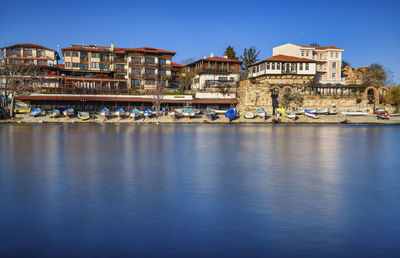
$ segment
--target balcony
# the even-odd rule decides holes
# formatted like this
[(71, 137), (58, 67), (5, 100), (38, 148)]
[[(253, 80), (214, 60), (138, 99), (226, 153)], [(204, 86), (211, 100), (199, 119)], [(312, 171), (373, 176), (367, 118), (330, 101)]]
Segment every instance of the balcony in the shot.
[(113, 72), (118, 73), (122, 73), (126, 74), (127, 70), (122, 68), (123, 69), (115, 69), (115, 71)]
[(158, 75), (160, 76), (160, 79), (168, 80), (172, 80), (172, 76), (171, 75), (163, 74)]
[(344, 86), (345, 82), (345, 78), (339, 78), (335, 79), (320, 79), (317, 81), (321, 84), (343, 84)]
[(157, 79), (158, 77), (158, 75), (156, 74), (143, 74), (143, 78), (146, 79)]
[(159, 64), (160, 68), (172, 68), (172, 65), (170, 64)]
[(132, 79), (141, 79), (143, 76), (140, 74), (129, 74), (129, 78)]
[(125, 58), (116, 58), (115, 61), (115, 63), (126, 63), (127, 61), (127, 59)]
[(203, 69), (199, 69), (198, 68), (197, 73), (202, 74), (230, 74), (230, 72), (228, 70), (224, 69), (213, 69), (201, 68)]
[(143, 63), (144, 67), (148, 67), (155, 68), (159, 65), (156, 63)]
[(316, 68), (317, 72), (326, 72), (327, 70), (327, 68), (325, 67), (318, 67), (317, 65), (317, 70)]
[(142, 63), (130, 62), (129, 65), (130, 68), (139, 68), (143, 67), (143, 64)]
[(297, 74), (297, 70), (295, 69), (291, 70), (293, 69), (283, 69), (281, 70), (282, 74)]

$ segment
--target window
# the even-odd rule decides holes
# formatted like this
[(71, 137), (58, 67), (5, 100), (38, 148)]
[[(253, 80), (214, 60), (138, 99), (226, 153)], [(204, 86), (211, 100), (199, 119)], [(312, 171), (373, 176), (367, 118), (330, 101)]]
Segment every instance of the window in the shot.
[(145, 71), (146, 74), (155, 74), (155, 69), (150, 68), (146, 68)]
[(166, 70), (164, 69), (159, 69), (158, 72), (159, 74), (166, 75)]
[(230, 70), (233, 70), (234, 68), (233, 64), (230, 64), (229, 67)]
[(210, 70), (211, 69), (213, 68), (213, 64), (211, 62), (209, 65)]
[(295, 71), (295, 64), (292, 63), (290, 66), (290, 70), (293, 71)]
[(332, 73), (332, 79), (335, 79), (336, 77), (336, 73)]
[(194, 83), (199, 83), (199, 78), (195, 78), (194, 81)]
[(131, 73), (134, 74), (141, 74), (141, 69), (137, 68), (133, 68), (132, 70), (131, 68)]
[(26, 63), (30, 64), (34, 64), (34, 60), (30, 59), (26, 61), (28, 62)]
[(43, 50), (39, 50), (41, 51), (37, 51), (37, 56), (40, 57), (44, 57), (45, 55), (45, 51)]
[(72, 51), (72, 56), (75, 57), (79, 57), (79, 52), (74, 51), (73, 53)]
[(13, 64), (18, 64), (18, 60), (14, 59), (12, 59), (11, 62)]
[(309, 51), (306, 51), (306, 56), (309, 56)]
[(122, 74), (117, 74), (116, 73), (115, 78), (119, 79), (123, 79), (126, 77)]
[(122, 64), (116, 64), (115, 67), (117, 69), (124, 69), (124, 65)]
[(269, 71), (270, 67), (270, 63), (267, 63), (267, 68)]
[(280, 70), (280, 63), (277, 63), (277, 69)]
[(80, 64), (80, 69), (86, 70), (87, 68), (87, 64)]
[(301, 56), (304, 56), (304, 51), (302, 51), (301, 54)]
[(32, 56), (32, 50), (26, 50), (26, 55), (28, 56)]
[(339, 53), (337, 51), (335, 54), (336, 58), (340, 57), (339, 56)]
[(109, 66), (105, 64), (100, 64), (100, 69), (104, 70), (108, 70)]
[(136, 86), (141, 84), (141, 83), (140, 79), (132, 79), (131, 82), (131, 84)]
[(152, 58), (146, 57), (145, 60), (146, 63), (155, 63), (155, 58)]
[(155, 80), (151, 80), (147, 79), (146, 81), (145, 79), (145, 84), (148, 85), (154, 85), (155, 84)]
[(70, 51), (66, 51), (65, 54), (65, 55), (69, 57), (70, 55), (71, 57), (71, 52)]
[(272, 63), (271, 65), (271, 69), (274, 70), (275, 70), (275, 63)]
[(12, 49), (11, 53), (12, 51), (12, 55), (17, 55), (17, 50), (16, 49)]
[(309, 63), (306, 63), (305, 66), (305, 70), (309, 70)]
[(166, 59), (160, 58), (159, 59), (159, 64), (166, 64)]
[(93, 54), (92, 52), (92, 58), (99, 58), (99, 53), (94, 52)]
[(92, 68), (99, 68), (99, 63), (97, 62), (92, 62), (91, 65)]
[(299, 70), (303, 70), (303, 63), (300, 63), (299, 66)]
[(78, 68), (79, 67), (79, 63), (72, 63), (72, 64), (74, 68)]
[(86, 59), (87, 57), (87, 53), (81, 53), (81, 58)]
[(109, 58), (109, 56), (108, 55), (102, 54), (100, 57), (100, 59), (101, 61), (106, 60), (110, 59)]
[(335, 70), (336, 66), (336, 62), (332, 62), (332, 68), (334, 68)]
[(71, 63), (70, 62), (66, 62), (65, 65), (67, 67), (71, 67)]
[(227, 81), (227, 77), (219, 77), (218, 80), (221, 81)]
[(141, 58), (139, 57), (132, 57), (131, 60), (132, 62), (137, 63), (141, 63)]
[(40, 65), (47, 65), (47, 61), (43, 60), (39, 60), (38, 63)]

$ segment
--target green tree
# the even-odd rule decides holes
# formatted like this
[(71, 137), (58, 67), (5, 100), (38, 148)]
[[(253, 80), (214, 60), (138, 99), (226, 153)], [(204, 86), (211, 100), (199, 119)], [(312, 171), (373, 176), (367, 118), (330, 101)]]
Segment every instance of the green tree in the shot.
[(396, 109), (396, 113), (399, 112), (400, 104), (400, 85), (396, 87), (389, 87), (387, 93), (384, 95), (383, 100), (384, 103), (394, 106)]
[(318, 46), (320, 46), (317, 42), (313, 42), (309, 45), (312, 46), (320, 47)]
[(248, 49), (246, 47), (243, 51), (243, 55), (240, 56), (240, 60), (244, 61), (243, 62), (242, 65), (242, 69), (247, 70), (248, 66), (258, 61), (259, 61), (259, 55), (261, 51), (257, 50), (255, 46), (253, 46)]
[(344, 60), (342, 62), (342, 68), (344, 68), (348, 66), (351, 67), (350, 63), (348, 61)]
[(230, 59), (238, 60), (237, 56), (236, 58), (236, 53), (233, 48), (232, 46), (228, 45), (228, 46), (225, 51), (224, 56), (226, 56)]

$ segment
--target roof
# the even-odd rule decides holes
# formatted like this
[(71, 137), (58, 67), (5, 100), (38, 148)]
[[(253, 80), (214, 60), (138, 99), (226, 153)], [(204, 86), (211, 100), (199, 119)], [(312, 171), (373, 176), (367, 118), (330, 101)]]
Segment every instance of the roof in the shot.
[(21, 44), (17, 44), (5, 47), (2, 48), (5, 49), (18, 47), (35, 48), (45, 49), (48, 50), (56, 52), (56, 51), (51, 49), (37, 44), (27, 43), (23, 43)]
[(165, 50), (155, 48), (147, 47), (142, 47), (140, 48), (126, 48), (124, 49), (128, 52), (137, 52), (154, 53), (168, 54), (175, 55), (176, 53), (176, 52)]
[(185, 66), (183, 64), (179, 64), (175, 62), (172, 62), (172, 66), (175, 67), (179, 68), (183, 68)]
[(313, 63), (317, 62), (311, 59), (301, 58), (291, 56), (281, 55), (276, 55), (261, 61), (260, 61), (256, 63), (249, 65), (251, 66), (259, 64), (265, 62), (269, 61), (282, 62), (307, 62), (311, 63), (312, 61)]
[(111, 52), (109, 47), (103, 47), (91, 45), (71, 45), (71, 47), (67, 47), (62, 49), (62, 53), (63, 52), (67, 50), (72, 51), (78, 51), (95, 52)]
[[(114, 49), (115, 53), (119, 54), (123, 54), (127, 52), (141, 52), (145, 53), (162, 54), (167, 54), (174, 55), (177, 53), (176, 52), (165, 50), (154, 48), (149, 47), (133, 48), (127, 48), (115, 47)], [(66, 51), (67, 50), (72, 51), (76, 51), (97, 52), (111, 52), (111, 48), (109, 47), (102, 46), (88, 45), (71, 45), (71, 47), (67, 47), (62, 49), (62, 51)]]
[(208, 57), (210, 58), (206, 58), (200, 59), (189, 64), (187, 66), (194, 64), (198, 62), (204, 61), (208, 61), (223, 62), (237, 63), (240, 64), (242, 63), (242, 61), (233, 59), (230, 59), (222, 57)]
[(325, 50), (330, 49), (345, 50), (343, 49), (338, 47), (332, 46), (320, 47), (322, 46), (302, 46), (300, 47), (307, 48), (312, 48), (318, 50)]

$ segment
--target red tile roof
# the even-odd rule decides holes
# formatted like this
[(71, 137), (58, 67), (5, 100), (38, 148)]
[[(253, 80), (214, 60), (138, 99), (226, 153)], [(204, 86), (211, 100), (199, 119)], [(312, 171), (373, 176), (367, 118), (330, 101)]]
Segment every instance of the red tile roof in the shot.
[(343, 49), (338, 47), (332, 46), (320, 47), (322, 46), (302, 46), (300, 47), (309, 48), (313, 48), (317, 50), (323, 50), (332, 49), (343, 50)]
[(147, 47), (142, 47), (140, 48), (123, 48), (128, 52), (138, 52), (153, 53), (157, 53), (168, 54), (175, 55), (176, 53), (176, 52), (165, 50), (155, 48)]
[(227, 62), (242, 63), (242, 61), (234, 59), (230, 59), (222, 57), (211, 57), (207, 58), (204, 58), (200, 60), (197, 61), (216, 61)]
[[(149, 47), (133, 48), (127, 48), (115, 47), (114, 49), (115, 53), (119, 54), (123, 54), (127, 52), (141, 52), (145, 53), (162, 54), (167, 54), (174, 55), (177, 53), (176, 52), (165, 50), (154, 48)], [(96, 52), (111, 52), (111, 48), (109, 47), (100, 46), (88, 45), (71, 45), (71, 47), (67, 47), (62, 49), (62, 51), (68, 50), (71, 51), (77, 51)]]
[(183, 68), (185, 66), (183, 64), (179, 64), (175, 62), (172, 62), (172, 66), (175, 67), (179, 68)]
[(261, 61), (260, 61), (256, 63), (249, 65), (251, 66), (259, 64), (267, 61), (282, 62), (307, 62), (311, 63), (312, 62), (317, 62), (311, 59), (301, 58), (294, 57), (292, 56), (280, 55), (276, 55)]
[(18, 47), (33, 48), (37, 48), (44, 49), (56, 52), (56, 51), (40, 45), (29, 43), (24, 43), (20, 44), (17, 44), (5, 47), (2, 48), (5, 49)]

